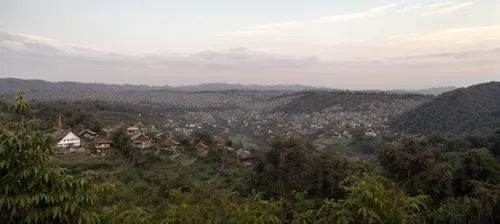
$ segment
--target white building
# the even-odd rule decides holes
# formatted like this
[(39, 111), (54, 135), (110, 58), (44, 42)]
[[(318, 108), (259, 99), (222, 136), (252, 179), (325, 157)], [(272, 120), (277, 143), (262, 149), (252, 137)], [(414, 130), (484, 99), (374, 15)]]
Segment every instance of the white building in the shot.
[(71, 129), (57, 129), (52, 135), (55, 141), (57, 147), (65, 148), (70, 147), (77, 147), (81, 146), (81, 138), (76, 132)]

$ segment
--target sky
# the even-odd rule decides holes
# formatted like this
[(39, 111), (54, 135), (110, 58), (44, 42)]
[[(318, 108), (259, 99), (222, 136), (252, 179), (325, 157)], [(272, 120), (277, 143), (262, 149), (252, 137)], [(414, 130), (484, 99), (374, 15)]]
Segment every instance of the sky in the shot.
[(500, 0), (342, 0), (105, 0), (70, 1), (66, 0), (0, 0), (0, 77), (123, 84), (169, 85), (174, 86), (218, 82), (250, 84), (296, 84), (353, 89), (414, 89), (453, 85), (463, 86), (500, 79)]

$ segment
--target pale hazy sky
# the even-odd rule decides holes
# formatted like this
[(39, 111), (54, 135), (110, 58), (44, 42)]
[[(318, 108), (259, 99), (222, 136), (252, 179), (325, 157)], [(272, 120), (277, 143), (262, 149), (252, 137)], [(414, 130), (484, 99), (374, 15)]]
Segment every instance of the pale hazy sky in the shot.
[(430, 0), (245, 0), (90, 0), (83, 1), (62, 0), (0, 0), (0, 77), (38, 78), (53, 81), (70, 81), (165, 85), (179, 85), (218, 82), (253, 84), (300, 84), (354, 89), (377, 88), (421, 88), (452, 85), (463, 86), (486, 81), (500, 80), (500, 0), (458, 0), (454, 1)]

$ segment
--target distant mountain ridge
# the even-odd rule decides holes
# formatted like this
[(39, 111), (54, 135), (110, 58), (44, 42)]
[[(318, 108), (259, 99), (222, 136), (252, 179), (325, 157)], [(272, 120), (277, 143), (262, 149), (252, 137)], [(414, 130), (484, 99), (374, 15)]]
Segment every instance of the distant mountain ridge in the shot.
[[(162, 86), (136, 85), (124, 84), (126, 85), (94, 83), (85, 83), (64, 81), (62, 82), (52, 82), (36, 79), (1, 78), (0, 79), (0, 94), (13, 94), (20, 90), (27, 92), (35, 92), (39, 91), (46, 92), (113, 92), (136, 91), (148, 91), (159, 90), (182, 91), (190, 92), (207, 91), (226, 91), (233, 90), (256, 91), (279, 91), (294, 92), (310, 90), (321, 90), (334, 91), (339, 89), (335, 89), (324, 87), (316, 87), (304, 85), (267, 85), (245, 84), (211, 83), (207, 83), (196, 85), (188, 85), (175, 87), (166, 85)], [(455, 89), (457, 87), (439, 87), (435, 88), (418, 90), (390, 90), (390, 92), (401, 93), (412, 93), (438, 95), (443, 92)], [(384, 92), (388, 90), (366, 90), (364, 91)]]
[(163, 87), (159, 87), (143, 85), (128, 85), (106, 84), (95, 83), (63, 82), (52, 82), (41, 80), (35, 79), (29, 80), (13, 78), (0, 78), (0, 94), (10, 94), (15, 93), (20, 90), (27, 92), (35, 92), (39, 91), (44, 92), (109, 92), (134, 91), (155, 90), (168, 88), (167, 86)]
[(332, 90), (325, 87), (317, 87), (294, 84), (296, 85), (265, 85), (247, 84), (249, 85), (241, 84), (215, 83), (203, 83), (205, 84), (193, 85), (189, 85), (177, 87), (172, 87), (175, 89), (187, 91), (217, 91), (238, 90), (242, 90), (265, 91), (291, 91), (296, 92), (294, 91), (315, 90)]

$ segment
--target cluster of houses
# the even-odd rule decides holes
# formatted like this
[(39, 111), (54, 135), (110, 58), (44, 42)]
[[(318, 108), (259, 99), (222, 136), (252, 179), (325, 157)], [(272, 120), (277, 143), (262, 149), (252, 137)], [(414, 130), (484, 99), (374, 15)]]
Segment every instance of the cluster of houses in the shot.
[[(215, 137), (213, 141), (213, 147), (217, 147), (221, 148), (234, 155), (237, 160), (238, 164), (244, 167), (248, 167), (252, 166), (253, 162), (253, 156), (251, 152), (242, 148), (235, 150), (234, 148), (227, 146), (227, 139), (220, 137)], [(177, 153), (180, 148), (180, 142), (173, 139), (169, 139), (164, 141), (162, 145), (165, 150), (169, 151), (174, 154)], [(210, 148), (207, 144), (202, 141), (198, 141), (198, 142), (194, 147), (197, 153), (201, 155), (205, 155), (209, 153)]]
[(57, 128), (52, 134), (54, 141), (54, 146), (57, 148), (95, 148), (98, 152), (106, 150), (110, 150), (112, 142), (108, 138), (106, 132), (97, 133), (93, 131), (87, 129), (82, 131), (78, 133), (71, 128), (67, 129)]
[[(108, 152), (112, 146), (112, 141), (107, 137), (108, 133), (105, 131), (95, 132), (91, 130), (87, 129), (77, 133), (72, 129), (57, 128), (52, 134), (54, 141), (54, 147), (59, 148), (67, 148), (71, 151), (75, 151), (79, 148), (90, 149), (88, 148), (95, 149), (97, 154), (104, 152)], [(145, 134), (145, 129), (137, 126), (131, 126), (126, 129), (126, 133), (137, 149), (146, 149), (152, 147), (158, 147), (172, 154), (178, 154), (181, 149), (181, 143), (178, 141), (172, 138), (159, 142), (155, 137), (151, 138)], [(210, 146), (202, 141), (198, 141), (194, 148), (199, 155), (207, 155), (211, 147), (219, 147), (231, 152), (242, 166), (247, 167), (252, 165), (253, 156), (249, 151), (242, 149), (235, 150), (235, 149), (227, 146), (227, 139), (220, 137), (215, 137), (212, 145)]]

